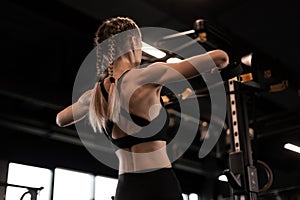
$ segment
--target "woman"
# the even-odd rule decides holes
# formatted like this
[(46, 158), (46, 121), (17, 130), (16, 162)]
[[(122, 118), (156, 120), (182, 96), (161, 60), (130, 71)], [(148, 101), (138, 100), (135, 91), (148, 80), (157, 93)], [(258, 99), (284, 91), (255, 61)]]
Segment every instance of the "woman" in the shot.
[[(172, 169), (172, 165), (165, 150), (167, 142), (166, 131), (168, 127), (168, 118), (165, 114), (160, 94), (163, 85), (172, 82), (200, 75), (199, 72), (203, 72), (215, 66), (222, 68), (228, 66), (228, 56), (223, 50), (216, 50), (186, 59), (179, 63), (172, 64), (161, 62), (153, 63), (144, 68), (137, 68), (140, 64), (142, 59), (141, 42), (141, 34), (139, 28), (132, 19), (124, 17), (116, 17), (105, 21), (96, 32), (95, 43), (97, 47), (97, 67), (100, 80), (93, 89), (86, 92), (73, 104), (58, 113), (57, 118), (57, 124), (62, 127), (70, 125), (87, 116), (93, 129), (104, 133), (116, 147), (116, 154), (119, 160), (119, 176), (117, 189), (115, 197), (116, 200), (142, 200), (153, 199), (157, 200), (182, 199), (182, 193), (180, 185)], [(130, 31), (122, 41), (116, 38), (117, 34)], [(107, 49), (99, 45), (107, 40)], [(154, 129), (148, 128), (145, 135), (144, 127), (151, 127)], [(147, 154), (151, 156), (138, 156)], [(123, 49), (124, 54), (120, 53)]]

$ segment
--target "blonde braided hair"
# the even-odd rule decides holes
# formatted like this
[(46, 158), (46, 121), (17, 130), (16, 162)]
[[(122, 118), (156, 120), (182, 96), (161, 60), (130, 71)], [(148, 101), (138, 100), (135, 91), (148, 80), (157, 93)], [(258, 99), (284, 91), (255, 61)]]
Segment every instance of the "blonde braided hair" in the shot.
[[(115, 59), (117, 50), (116, 41), (115, 35), (124, 31), (132, 29), (139, 29), (135, 22), (131, 19), (127, 17), (117, 17), (106, 20), (99, 27), (95, 35), (94, 41), (96, 46), (96, 59), (97, 75), (100, 79), (99, 82), (103, 81), (108, 76), (111, 83), (108, 94), (108, 101), (106, 102), (100, 89), (99, 83), (95, 83), (94, 92), (92, 96), (90, 104), (89, 121), (95, 132), (96, 132), (97, 128), (100, 132), (107, 131), (106, 126), (108, 120), (114, 122), (118, 122), (120, 110), (120, 101), (118, 91), (116, 87), (117, 83), (117, 79), (115, 79), (114, 74), (113, 63)], [(104, 48), (99, 45), (108, 38), (108, 43), (106, 48)]]

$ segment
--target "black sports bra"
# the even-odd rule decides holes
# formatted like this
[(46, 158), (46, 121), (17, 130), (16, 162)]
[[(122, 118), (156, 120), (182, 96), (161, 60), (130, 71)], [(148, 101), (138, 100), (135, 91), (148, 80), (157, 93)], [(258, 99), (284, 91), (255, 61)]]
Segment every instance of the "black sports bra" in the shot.
[[(140, 143), (158, 140), (168, 141), (167, 132), (167, 131), (169, 123), (169, 116), (165, 109), (163, 107), (160, 111), (159, 115), (154, 119), (151, 122), (146, 119), (143, 118), (133, 114), (129, 113), (123, 108), (121, 106), (120, 114), (125, 117), (129, 120), (131, 120), (136, 124), (141, 127), (145, 127), (151, 123), (151, 125), (161, 124), (162, 120), (166, 120), (162, 127), (156, 134), (148, 133), (152, 135), (148, 137), (144, 137), (145, 134), (143, 130), (139, 132), (119, 138), (116, 139), (112, 138), (112, 129), (114, 124), (110, 119), (107, 123), (107, 130), (105, 135), (106, 135), (111, 142), (115, 145), (120, 148), (129, 148), (133, 146), (133, 145), (140, 144)], [(101, 91), (106, 101), (108, 101), (108, 94), (106, 90), (105, 89), (103, 82), (101, 82), (100, 85)], [(128, 71), (127, 71), (119, 78), (117, 87), (120, 83), (122, 78)], [(167, 118), (165, 119), (165, 114), (162, 112), (166, 112)], [(161, 98), (161, 102), (163, 105), (163, 102)]]

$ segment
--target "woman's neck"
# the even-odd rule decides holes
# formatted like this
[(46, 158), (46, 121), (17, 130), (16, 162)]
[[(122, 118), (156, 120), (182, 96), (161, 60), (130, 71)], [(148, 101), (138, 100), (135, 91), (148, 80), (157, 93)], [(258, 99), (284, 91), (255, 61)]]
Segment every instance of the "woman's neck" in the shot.
[(113, 64), (114, 72), (114, 76), (115, 78), (119, 78), (124, 72), (133, 68), (136, 67), (136, 64), (129, 61), (128, 59), (124, 58), (120, 57), (122, 58), (117, 59)]

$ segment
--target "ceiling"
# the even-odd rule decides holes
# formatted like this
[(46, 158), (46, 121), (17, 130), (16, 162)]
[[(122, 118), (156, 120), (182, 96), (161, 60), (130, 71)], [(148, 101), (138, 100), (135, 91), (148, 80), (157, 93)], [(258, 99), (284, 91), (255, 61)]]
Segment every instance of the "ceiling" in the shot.
[[(93, 35), (102, 20), (115, 16), (128, 16), (134, 19), (140, 27), (162, 27), (181, 32), (193, 29), (194, 20), (204, 19), (208, 22), (207, 27), (208, 40), (210, 47), (224, 49), (230, 56), (231, 61), (237, 61), (246, 54), (253, 52), (252, 72), (254, 76), (254, 82), (260, 85), (260, 89), (248, 86), (244, 88), (249, 98), (247, 102), (249, 128), (254, 129), (253, 150), (255, 158), (265, 161), (273, 170), (276, 177), (271, 191), (292, 187), (298, 187), (300, 156), (283, 149), (283, 143), (288, 142), (300, 145), (300, 100), (300, 70), (297, 59), (299, 55), (299, 12), (293, 2), (286, 1), (282, 2), (250, 0), (241, 1), (235, 0), (185, 0), (160, 0), (103, 1), (91, 0), (51, 0), (37, 1), (3, 0), (1, 8), (2, 64), (0, 76), (0, 91), (2, 106), (0, 113), (0, 124), (2, 128), (0, 157), (21, 162), (50, 166), (58, 165), (112, 175), (115, 171), (99, 164), (80, 144), (74, 127), (60, 128), (55, 125), (55, 116), (58, 111), (71, 103), (73, 83), (81, 63), (93, 47)], [(181, 161), (175, 165), (186, 191), (200, 190), (199, 186), (205, 187), (204, 180), (214, 184), (209, 177), (214, 176), (226, 167), (227, 148), (224, 135), (210, 157), (199, 160), (194, 155), (201, 143), (195, 143)], [(282, 90), (270, 92), (270, 88), (283, 82), (288, 83)], [(263, 77), (266, 71), (271, 72), (271, 78)], [(85, 164), (78, 161), (78, 157), (84, 157)], [(192, 181), (200, 182), (196, 188)], [(16, 146), (23, 149), (22, 153), (17, 150)], [(195, 87), (200, 87), (195, 79)]]

